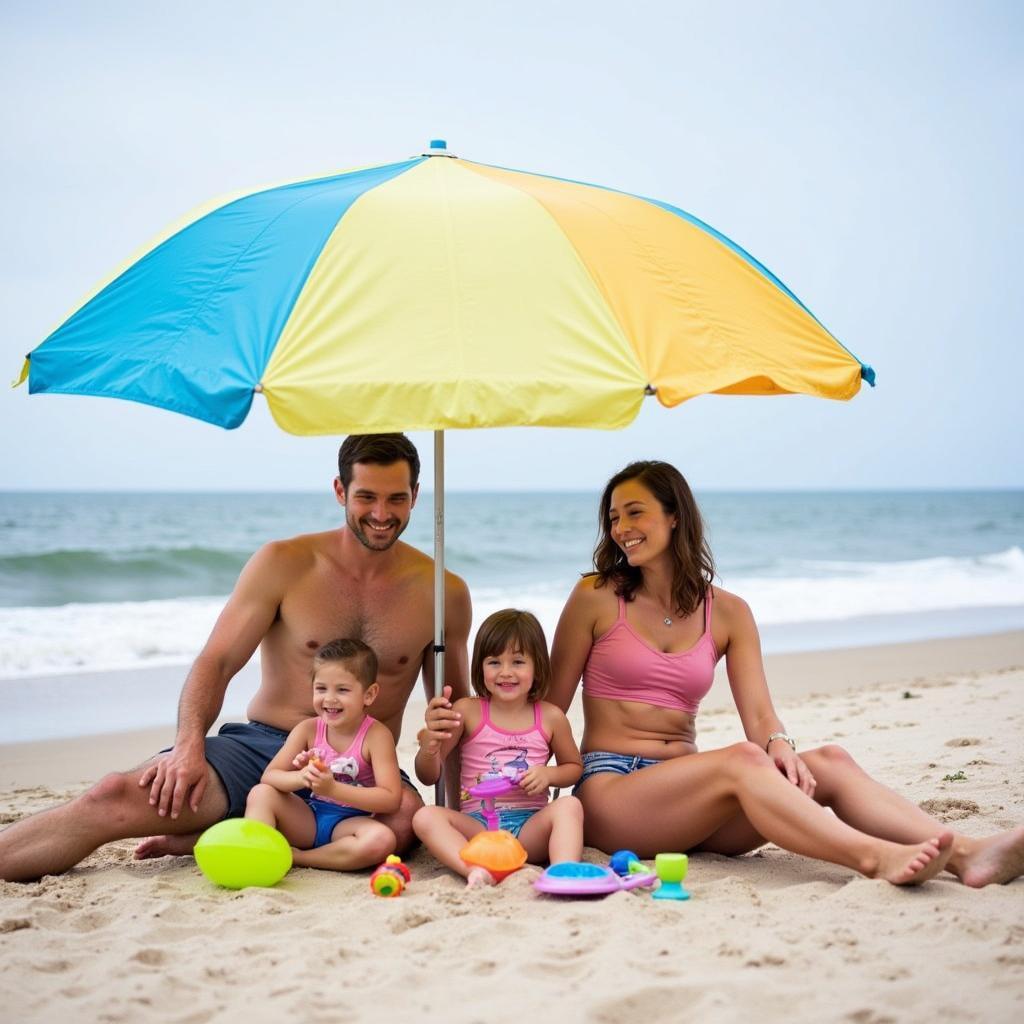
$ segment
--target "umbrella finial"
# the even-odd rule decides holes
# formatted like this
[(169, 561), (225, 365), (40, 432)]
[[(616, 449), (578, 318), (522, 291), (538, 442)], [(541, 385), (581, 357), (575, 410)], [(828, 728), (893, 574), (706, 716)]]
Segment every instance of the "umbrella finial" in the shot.
[(431, 139), (428, 150), (421, 155), (428, 157), (433, 156), (455, 158), (455, 154), (448, 152), (446, 139)]

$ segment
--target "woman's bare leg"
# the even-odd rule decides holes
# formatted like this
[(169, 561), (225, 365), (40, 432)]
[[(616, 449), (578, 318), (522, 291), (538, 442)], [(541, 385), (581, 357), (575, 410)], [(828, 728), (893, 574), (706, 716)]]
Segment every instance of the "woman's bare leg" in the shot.
[[(856, 829), (899, 843), (915, 843), (939, 834), (945, 827), (915, 804), (870, 777), (842, 747), (829, 745), (800, 754), (817, 781), (815, 799), (834, 810), (837, 816)], [(978, 840), (954, 831), (953, 852), (945, 866), (968, 885), (979, 887), (992, 883), (1007, 882), (1024, 873), (1024, 826)]]
[(459, 854), (470, 838), (484, 830), (484, 826), (474, 818), (460, 812), (438, 806), (423, 806), (413, 817), (413, 830), (428, 849), (442, 864), (466, 878), (470, 886), (493, 885), (495, 880), (485, 868), (467, 864)]
[(917, 883), (931, 877), (946, 865), (953, 837), (950, 831), (942, 828), (925, 840), (908, 844), (896, 843), (860, 832), (831, 814), (786, 780), (761, 748), (746, 742), (725, 749), (673, 759), (626, 776), (604, 773), (587, 780), (580, 792), (585, 812), (586, 842), (608, 851), (627, 846), (646, 858), (663, 851), (709, 847), (707, 840), (735, 820), (742, 813), (755, 833), (790, 851), (850, 867), (870, 877), (882, 877), (896, 884)]

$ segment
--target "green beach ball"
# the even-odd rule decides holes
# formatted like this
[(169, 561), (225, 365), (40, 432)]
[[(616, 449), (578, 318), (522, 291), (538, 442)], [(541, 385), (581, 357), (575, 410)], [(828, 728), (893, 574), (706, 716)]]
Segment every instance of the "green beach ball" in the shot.
[(280, 881), (292, 866), (292, 853), (289, 844), (281, 833), (261, 821), (233, 818), (215, 824), (201, 835), (194, 848), (195, 859), (204, 875), (215, 884), (232, 889), (240, 889), (251, 886), (270, 887)]

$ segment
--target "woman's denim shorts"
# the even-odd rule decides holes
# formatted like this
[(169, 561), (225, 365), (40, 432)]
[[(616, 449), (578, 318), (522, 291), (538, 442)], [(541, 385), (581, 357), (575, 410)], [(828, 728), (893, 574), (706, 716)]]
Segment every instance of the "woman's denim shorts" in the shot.
[(587, 779), (595, 775), (603, 773), (613, 773), (619, 775), (628, 775), (642, 769), (662, 762), (658, 759), (654, 759), (601, 751), (585, 752), (582, 757), (583, 765), (583, 773), (573, 790), (573, 795), (577, 795), (580, 788)]

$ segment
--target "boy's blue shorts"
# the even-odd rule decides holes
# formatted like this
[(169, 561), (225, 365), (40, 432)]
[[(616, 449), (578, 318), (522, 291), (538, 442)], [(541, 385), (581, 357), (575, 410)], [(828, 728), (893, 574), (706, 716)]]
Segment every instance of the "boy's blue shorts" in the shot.
[[(280, 750), (288, 736), (288, 732), (259, 722), (252, 721), (241, 723), (225, 723), (215, 736), (207, 737), (205, 743), (205, 758), (217, 774), (226, 792), (229, 806), (225, 817), (243, 817), (249, 792), (260, 780), (270, 762)], [(418, 792), (405, 771), (400, 771), (403, 784)], [(300, 791), (297, 795), (306, 799), (311, 795), (308, 791)]]
[(316, 833), (312, 848), (318, 848), (330, 842), (333, 830), (339, 822), (358, 816), (371, 816), (369, 812), (349, 806), (334, 804), (311, 797), (307, 802), (314, 814), (316, 822)]

